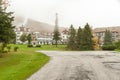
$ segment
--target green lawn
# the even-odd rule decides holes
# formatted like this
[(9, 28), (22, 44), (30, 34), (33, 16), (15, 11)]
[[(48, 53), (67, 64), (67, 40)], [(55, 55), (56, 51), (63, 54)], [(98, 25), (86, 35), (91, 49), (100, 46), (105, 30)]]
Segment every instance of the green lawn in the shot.
[[(3, 54), (2, 55), (1, 57), (0, 55), (0, 80), (25, 80), (35, 72), (47, 63), (50, 59), (47, 55), (40, 53), (34, 51), (38, 50), (65, 50), (66, 45), (65, 47), (65, 45), (58, 45), (57, 49), (55, 46), (49, 45), (44, 45), (40, 48), (28, 48), (27, 45), (13, 45), (12, 43), (11, 47), (12, 46), (11, 52)], [(19, 48), (17, 52), (13, 52), (13, 46), (18, 46)]]
[(23, 51), (27, 49), (28, 50), (33, 50), (31, 51), (36, 50), (65, 50), (66, 49), (66, 45), (58, 45), (58, 47), (57, 47), (54, 45), (41, 45), (41, 47), (39, 48), (34, 47), (32, 48), (28, 48), (27, 45), (15, 45), (17, 46), (21, 49), (18, 49)]

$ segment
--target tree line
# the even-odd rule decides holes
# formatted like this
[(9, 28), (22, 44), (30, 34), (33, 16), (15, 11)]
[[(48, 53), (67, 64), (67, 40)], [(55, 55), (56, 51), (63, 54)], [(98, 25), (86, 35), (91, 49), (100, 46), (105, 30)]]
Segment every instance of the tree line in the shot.
[(84, 27), (84, 28), (79, 27), (78, 30), (75, 30), (75, 29), (72, 24), (69, 29), (69, 34), (68, 39), (67, 48), (71, 50), (94, 50), (94, 47), (95, 43), (93, 39), (93, 33), (91, 28), (89, 24), (87, 23)]
[[(93, 50), (96, 48), (94, 47), (99, 47), (98, 40), (99, 39), (95, 39), (94, 35), (93, 37), (93, 32), (89, 24), (87, 23), (84, 27), (84, 28), (79, 27), (77, 30), (76, 30), (72, 24), (69, 29), (67, 48), (71, 50)], [(8, 12), (6, 11), (7, 7), (2, 6), (5, 5), (1, 2), (4, 0), (0, 0), (0, 44), (1, 48), (0, 46), (0, 51), (4, 51), (4, 49), (7, 45), (7, 44), (11, 43), (15, 43), (16, 41), (15, 42), (16, 35), (14, 31), (15, 25), (14, 27), (12, 23), (14, 20), (13, 12)], [(112, 35), (110, 31), (108, 30), (106, 30), (105, 34), (103, 47), (106, 48), (107, 45), (107, 48), (115, 48), (113, 43), (112, 40)], [(58, 42), (60, 39), (60, 34), (59, 32), (57, 23), (58, 23), (56, 19), (56, 22), (55, 29), (53, 33), (54, 35), (53, 34), (53, 39), (55, 42), (56, 48), (58, 43)], [(28, 40), (28, 44), (31, 44), (32, 38), (30, 33), (29, 35), (23, 34), (20, 39), (22, 42), (26, 42), (24, 41)], [(117, 44), (120, 44), (120, 39), (119, 41), (114, 44), (117, 45), (120, 49), (120, 46)]]

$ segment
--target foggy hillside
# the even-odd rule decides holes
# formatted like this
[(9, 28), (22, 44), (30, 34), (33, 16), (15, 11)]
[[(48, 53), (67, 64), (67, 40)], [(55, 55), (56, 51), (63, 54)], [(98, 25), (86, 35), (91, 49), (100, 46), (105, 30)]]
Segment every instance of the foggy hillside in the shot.
[[(28, 19), (27, 22), (26, 27), (32, 28), (31, 29), (32, 31), (45, 32), (46, 32), (50, 33), (54, 31), (54, 25), (52, 25), (45, 23), (33, 20), (34, 19)], [(66, 29), (68, 28), (63, 27), (59, 27), (59, 31), (61, 32)]]
[[(29, 19), (26, 18), (22, 16), (17, 16), (19, 15), (15, 16), (13, 24), (14, 25), (17, 27), (19, 27), (23, 25), (23, 26), (28, 27), (32, 30), (31, 31), (35, 32), (33, 31), (42, 32), (52, 33), (54, 30), (54, 25), (52, 25), (42, 22), (37, 21), (29, 18)], [(61, 32), (66, 29), (69, 29), (65, 27), (59, 27), (59, 31)]]
[(32, 19), (28, 19), (26, 26), (27, 27), (31, 28), (32, 31), (45, 32), (49, 32), (53, 31), (54, 27), (53, 25), (50, 25), (46, 23), (41, 23), (43, 22), (36, 21)]
[(19, 26), (24, 22), (25, 18), (23, 16), (17, 15), (16, 15), (14, 19), (13, 26), (14, 24), (17, 28)]

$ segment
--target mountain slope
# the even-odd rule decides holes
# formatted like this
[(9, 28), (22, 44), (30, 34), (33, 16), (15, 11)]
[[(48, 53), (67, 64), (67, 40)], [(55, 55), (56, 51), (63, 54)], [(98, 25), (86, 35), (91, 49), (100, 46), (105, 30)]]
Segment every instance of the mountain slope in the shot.
[[(31, 28), (32, 31), (44, 32), (51, 33), (54, 31), (54, 25), (52, 25), (45, 23), (33, 20), (34, 19), (28, 19), (26, 24), (26, 28), (27, 27)], [(61, 32), (66, 29), (68, 28), (63, 27), (59, 27), (59, 31)]]

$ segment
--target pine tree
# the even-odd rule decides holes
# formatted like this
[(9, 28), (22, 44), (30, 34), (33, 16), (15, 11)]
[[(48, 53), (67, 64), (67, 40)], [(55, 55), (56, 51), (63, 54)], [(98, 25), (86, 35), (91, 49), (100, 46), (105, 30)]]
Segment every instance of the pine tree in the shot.
[(5, 1), (3, 5), (3, 0), (0, 0), (0, 42), (2, 45), (1, 51), (2, 50), (3, 51), (6, 45), (12, 41), (13, 41), (13, 38), (14, 40), (16, 36), (15, 35), (14, 28), (15, 28), (12, 24), (13, 20), (14, 22), (14, 17), (12, 16), (13, 12), (6, 12), (7, 6), (6, 8), (5, 4), (6, 6)]
[(76, 41), (77, 49), (80, 50), (81, 50), (82, 46), (81, 47), (83, 35), (82, 34), (82, 30), (80, 26), (77, 32)]
[(75, 30), (73, 26), (74, 25), (71, 25), (69, 31), (69, 35), (67, 47), (72, 50), (76, 49), (75, 40), (76, 31)]
[(28, 44), (31, 44), (32, 39), (31, 34), (28, 34), (27, 39), (28, 40)]
[(24, 43), (27, 39), (27, 37), (25, 33), (23, 33), (20, 38), (20, 40)]
[(94, 43), (92, 39), (93, 37), (92, 31), (88, 23), (87, 23), (84, 28), (83, 30), (83, 34), (82, 47), (83, 50), (93, 50), (94, 48)]
[(54, 33), (53, 38), (54, 41), (55, 39), (55, 44), (57, 48), (58, 42), (60, 39), (60, 34), (57, 28), (55, 29), (53, 35)]
[(58, 28), (58, 14), (56, 14), (55, 27), (53, 34), (53, 40), (55, 40), (55, 44), (57, 48), (58, 42), (60, 39), (60, 34)]
[(105, 33), (104, 41), (104, 45), (108, 45), (112, 44), (112, 33), (108, 30), (106, 30)]

